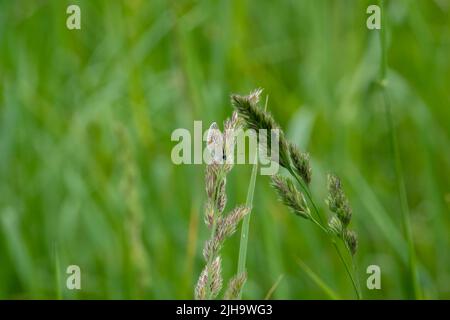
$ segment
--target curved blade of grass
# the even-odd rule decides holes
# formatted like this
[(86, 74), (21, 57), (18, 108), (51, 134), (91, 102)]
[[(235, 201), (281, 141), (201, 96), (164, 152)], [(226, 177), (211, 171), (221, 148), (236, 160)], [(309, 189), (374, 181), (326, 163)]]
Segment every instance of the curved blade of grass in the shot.
[(265, 300), (269, 300), (276, 289), (280, 283), (284, 276), (282, 273), (277, 279), (276, 281), (269, 290), (264, 299)]
[(301, 259), (297, 258), (297, 262), (300, 267), (306, 274), (318, 287), (322, 289), (322, 290), (330, 299), (335, 300), (339, 300), (341, 299), (338, 294), (333, 291), (317, 274), (304, 263)]

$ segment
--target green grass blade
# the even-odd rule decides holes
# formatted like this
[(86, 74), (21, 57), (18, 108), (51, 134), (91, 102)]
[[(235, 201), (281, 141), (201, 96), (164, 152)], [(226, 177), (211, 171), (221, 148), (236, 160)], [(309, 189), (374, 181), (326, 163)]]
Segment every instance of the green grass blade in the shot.
[(55, 267), (55, 280), (56, 292), (57, 300), (61, 300), (63, 299), (62, 294), (61, 272), (60, 265), (60, 260), (59, 251), (57, 246), (55, 243), (54, 247)]
[[(248, 243), (248, 239), (250, 222), (251, 214), (253, 203), (253, 199), (257, 173), (258, 169), (258, 147), (255, 154), (255, 159), (253, 167), (249, 186), (247, 194), (246, 205), (250, 209), (249, 213), (245, 216), (243, 221), (241, 233), (239, 253), (238, 266), (237, 274), (245, 272), (246, 260)], [(266, 96), (265, 109), (267, 109), (268, 100), (268, 96)], [(241, 298), (242, 294), (242, 289), (238, 297)]]
[(359, 172), (355, 171), (355, 175), (347, 177), (352, 188), (358, 197), (373, 221), (374, 224), (378, 227), (380, 234), (384, 235), (385, 239), (387, 240), (403, 262), (407, 262), (406, 249), (406, 243), (398, 227), (395, 223), (366, 180)]
[(264, 300), (268, 300), (270, 299), (277, 288), (282, 280), (284, 276), (284, 275), (281, 274), (277, 279), (276, 281), (269, 290), (264, 299)]
[(394, 159), (394, 166), (399, 199), (400, 200), (401, 216), (405, 237), (407, 242), (409, 270), (415, 298), (420, 300), (421, 294), (420, 283), (418, 273), (417, 263), (410, 220), (410, 212), (408, 204), (407, 195), (403, 174), (403, 171), (397, 137), (393, 121), (392, 110), (387, 85), (387, 64), (386, 30), (388, 27), (386, 20), (387, 20), (384, 0), (381, 0), (382, 16), (382, 26), (380, 36), (381, 57), (380, 72), (380, 81), (386, 113), (386, 117), (390, 139), (391, 148)]
[[(237, 275), (238, 274), (245, 272), (246, 261), (248, 241), (249, 230), (251, 214), (251, 208), (249, 212), (245, 217), (242, 224), (242, 228), (241, 232), (239, 254)], [(258, 159), (256, 154), (255, 156), (255, 164), (253, 165), (251, 177), (249, 186), (247, 194), (246, 205), (247, 207), (252, 208), (253, 199), (257, 173), (258, 169)], [(242, 289), (239, 295), (239, 300), (242, 295)]]
[(306, 274), (318, 287), (322, 289), (322, 290), (330, 299), (334, 300), (338, 300), (340, 299), (339, 295), (332, 290), (320, 277), (301, 260), (297, 258), (297, 262), (300, 267)]

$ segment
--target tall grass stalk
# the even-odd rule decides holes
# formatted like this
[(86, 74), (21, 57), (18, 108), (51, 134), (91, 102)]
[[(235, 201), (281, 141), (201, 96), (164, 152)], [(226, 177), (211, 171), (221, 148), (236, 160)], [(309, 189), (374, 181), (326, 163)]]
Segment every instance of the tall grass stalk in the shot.
[[(241, 231), (239, 252), (237, 273), (240, 274), (245, 272), (246, 268), (246, 262), (248, 242), (249, 233), (250, 221), (253, 199), (257, 173), (258, 169), (258, 158), (256, 153), (255, 158), (255, 162), (252, 169), (251, 177), (247, 194), (246, 203), (246, 207), (248, 207), (250, 211), (244, 218)], [(242, 289), (239, 293), (238, 298), (241, 299), (242, 295)]]
[[(245, 272), (246, 266), (246, 262), (248, 242), (250, 222), (251, 213), (253, 205), (253, 199), (255, 187), (258, 168), (258, 152), (255, 152), (255, 157), (251, 175), (251, 177), (247, 194), (246, 206), (250, 211), (244, 218), (242, 225), (240, 241), (238, 264), (237, 274), (241, 274)], [(267, 110), (268, 96), (266, 96), (265, 106), (265, 110)], [(239, 293), (238, 298), (241, 299), (242, 295), (242, 289)]]
[(56, 243), (53, 247), (55, 262), (55, 280), (56, 292), (56, 296), (57, 300), (61, 300), (63, 299), (62, 292), (61, 271), (60, 266), (61, 266), (60, 261), (60, 257), (58, 248)]
[(407, 242), (408, 252), (409, 273), (413, 287), (414, 295), (416, 299), (421, 299), (422, 296), (418, 272), (417, 261), (414, 244), (410, 220), (410, 213), (404, 179), (403, 175), (403, 171), (396, 131), (393, 120), (391, 103), (388, 90), (387, 75), (388, 66), (387, 59), (386, 33), (388, 28), (387, 19), (387, 13), (385, 10), (385, 0), (380, 0), (382, 21), (381, 31), (379, 35), (381, 55), (380, 72), (380, 78), (379, 82), (384, 102), (386, 119), (389, 133), (390, 144), (394, 161), (394, 167), (396, 180), (397, 190), (400, 202), (402, 223), (404, 232), (404, 236)]

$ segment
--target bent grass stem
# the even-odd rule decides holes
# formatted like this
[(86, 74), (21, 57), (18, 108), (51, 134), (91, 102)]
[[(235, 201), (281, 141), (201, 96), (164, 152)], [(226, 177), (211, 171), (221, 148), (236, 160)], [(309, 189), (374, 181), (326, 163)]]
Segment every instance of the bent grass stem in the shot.
[[(346, 244), (346, 248), (348, 252), (351, 257), (353, 271), (354, 275), (352, 273), (347, 263), (343, 257), (334, 239), (331, 239), (333, 246), (342, 262), (351, 281), (358, 299), (362, 299), (362, 295), (359, 284), (359, 281), (355, 281), (355, 277), (357, 279), (356, 267), (354, 261), (353, 256), (350, 251), (350, 250)], [(313, 207), (314, 211), (318, 218), (319, 218), (320, 222), (316, 220), (311, 216), (311, 221), (330, 237), (329, 231), (323, 226), (323, 222), (317, 206), (316, 205), (312, 197), (308, 186), (303, 183), (302, 179), (297, 176), (290, 167), (288, 170), (294, 177), (304, 191), (309, 201)]]

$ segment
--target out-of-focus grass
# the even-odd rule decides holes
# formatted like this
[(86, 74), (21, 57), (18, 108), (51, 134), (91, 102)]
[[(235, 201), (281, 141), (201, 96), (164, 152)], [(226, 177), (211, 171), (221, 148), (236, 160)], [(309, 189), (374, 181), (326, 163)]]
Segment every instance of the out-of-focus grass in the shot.
[[(74, 292), (61, 287), (62, 298), (192, 298), (193, 287), (202, 266), (201, 249), (207, 234), (201, 222), (204, 198), (203, 165), (172, 165), (170, 133), (176, 128), (193, 128), (193, 120), (204, 120), (204, 130), (211, 121), (221, 121), (231, 113), (229, 93), (245, 93), (260, 85), (270, 96), (269, 108), (294, 141), (312, 155), (315, 194), (325, 199), (325, 174), (332, 169), (342, 177), (354, 210), (354, 228), (359, 232), (360, 248), (356, 257), (364, 289), (366, 266), (377, 263), (382, 269), (382, 291), (363, 289), (365, 298), (412, 298), (412, 285), (407, 275), (406, 244), (403, 235), (384, 110), (377, 87), (379, 60), (378, 34), (365, 28), (367, 1), (188, 1), (0, 1), (0, 298), (58, 298), (56, 266), (60, 265), (60, 284), (65, 285), (65, 268), (72, 263), (82, 267), (82, 290)], [(388, 79), (409, 204), (422, 288), (426, 298), (450, 298), (449, 216), (450, 202), (450, 93), (450, 25), (448, 0), (395, 1), (386, 1), (390, 27), (387, 37), (389, 66)], [(333, 249), (318, 231), (287, 212), (268, 185), (268, 177), (257, 178), (248, 249), (247, 266), (249, 277), (243, 298), (264, 298), (282, 273), (283, 277), (271, 297), (297, 299), (328, 298), (297, 264), (299, 257), (340, 297), (353, 297), (352, 288)], [(244, 203), (251, 170), (251, 165), (233, 168), (227, 188), (231, 203)], [(235, 236), (224, 248), (224, 276), (229, 277), (236, 271), (239, 236)], [(65, 26), (66, 8), (70, 4), (80, 4), (83, 29), (70, 32)]]

